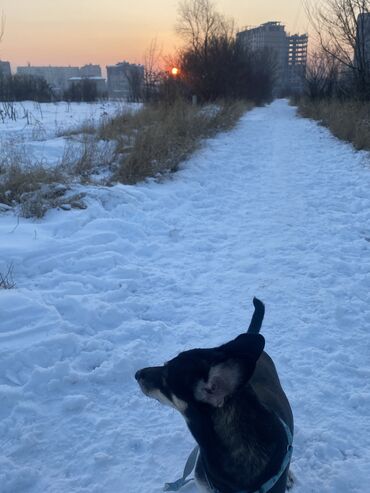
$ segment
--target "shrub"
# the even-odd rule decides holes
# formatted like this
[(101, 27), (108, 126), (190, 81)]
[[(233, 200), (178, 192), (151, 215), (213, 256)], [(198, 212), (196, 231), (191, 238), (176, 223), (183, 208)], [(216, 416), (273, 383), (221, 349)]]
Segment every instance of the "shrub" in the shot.
[(271, 54), (268, 50), (251, 51), (241, 46), (239, 41), (225, 37), (210, 39), (207, 48), (207, 57), (192, 48), (183, 51), (179, 62), (180, 68), (181, 80), (188, 93), (198, 95), (202, 101), (213, 101), (223, 98), (245, 99), (259, 104), (271, 100), (274, 84), (274, 63)]

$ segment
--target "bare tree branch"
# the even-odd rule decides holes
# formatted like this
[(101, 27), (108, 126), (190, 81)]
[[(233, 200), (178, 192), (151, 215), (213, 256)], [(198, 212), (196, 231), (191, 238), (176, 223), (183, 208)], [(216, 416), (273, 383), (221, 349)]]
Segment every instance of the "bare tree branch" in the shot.
[(312, 0), (305, 0), (305, 9), (311, 24), (323, 53), (351, 71), (353, 76), (357, 80), (358, 89), (365, 93), (369, 92), (370, 72), (370, 51), (368, 45), (370, 38), (370, 34), (369, 30), (370, 22), (367, 18), (370, 12), (370, 0), (323, 0), (318, 4), (313, 4)]
[(178, 35), (184, 40), (186, 44), (191, 45), (194, 51), (206, 55), (210, 43), (212, 39), (222, 37), (230, 38), (234, 35), (235, 29), (233, 21), (226, 18), (217, 12), (211, 0), (184, 0), (179, 4), (178, 13), (178, 19), (175, 28)]
[(4, 35), (5, 31), (6, 18), (4, 12), (1, 13), (0, 26), (0, 43)]

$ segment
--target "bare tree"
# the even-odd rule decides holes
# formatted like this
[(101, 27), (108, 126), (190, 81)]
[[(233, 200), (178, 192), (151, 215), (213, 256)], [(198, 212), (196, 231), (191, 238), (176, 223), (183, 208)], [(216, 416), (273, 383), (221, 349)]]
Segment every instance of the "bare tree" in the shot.
[(370, 35), (369, 31), (370, 23), (368, 23), (366, 17), (370, 10), (370, 0), (324, 0), (318, 4), (313, 4), (310, 0), (306, 0), (306, 10), (310, 21), (319, 42), (320, 47), (326, 55), (335, 60), (346, 69), (351, 71), (357, 84), (358, 90), (363, 93), (368, 92), (368, 88), (370, 79), (370, 52), (369, 45)]
[(186, 44), (191, 46), (195, 52), (200, 53), (206, 56), (209, 45), (212, 39), (219, 38), (229, 38), (233, 36), (235, 31), (233, 20), (228, 19), (216, 11), (214, 4), (209, 0), (184, 0), (179, 4), (178, 13), (178, 20), (175, 28), (178, 35), (183, 38)]
[(154, 38), (151, 42), (149, 47), (144, 55), (144, 93), (143, 95), (145, 100), (150, 100), (155, 99), (158, 92), (158, 86), (163, 77), (163, 69), (161, 68), (162, 50), (158, 46), (157, 42)]
[(234, 27), (233, 22), (227, 19), (217, 11), (211, 0), (184, 0), (179, 4), (177, 23), (175, 27), (176, 32), (184, 40), (184, 45), (178, 55), (181, 71), (181, 76), (185, 78), (192, 91), (200, 97), (207, 100), (220, 96), (219, 86), (224, 83), (226, 66), (219, 67), (225, 59), (225, 50), (229, 53), (229, 44), (233, 41)]
[(144, 67), (137, 65), (130, 67), (126, 74), (129, 86), (129, 101), (134, 102), (138, 102), (142, 100), (143, 93), (144, 73)]
[(180, 67), (180, 77), (187, 89), (185, 93), (196, 95), (203, 101), (210, 101), (222, 98), (247, 98), (260, 101), (270, 98), (272, 83), (272, 67), (266, 53), (257, 53), (247, 50), (236, 40), (234, 22), (218, 12), (211, 0), (183, 0), (179, 6), (176, 30), (185, 42), (178, 56)]
[(343, 92), (343, 84), (339, 85), (340, 75), (340, 64), (337, 59), (329, 55), (321, 49), (310, 54), (307, 66), (305, 80), (305, 94), (311, 99), (316, 99), (329, 98), (337, 95), (341, 92)]
[(0, 43), (4, 35), (5, 30), (5, 26), (6, 20), (4, 12), (1, 13), (0, 26)]

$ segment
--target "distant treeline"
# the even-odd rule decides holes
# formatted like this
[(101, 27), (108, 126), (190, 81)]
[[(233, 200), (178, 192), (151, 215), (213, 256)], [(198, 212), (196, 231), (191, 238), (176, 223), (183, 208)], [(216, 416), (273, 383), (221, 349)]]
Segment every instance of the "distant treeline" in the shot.
[(56, 94), (45, 79), (41, 77), (30, 75), (22, 75), (18, 74), (5, 76), (0, 74), (0, 101), (23, 101), (28, 100), (40, 102), (48, 102), (61, 100), (77, 102), (94, 102), (102, 97), (98, 92), (96, 82), (85, 79), (79, 81), (73, 82), (69, 88), (60, 95)]
[(26, 75), (15, 75), (0, 75), (0, 101), (17, 101), (32, 100), (40, 102), (48, 102), (53, 100), (53, 93), (47, 82), (44, 78)]
[(63, 100), (74, 102), (93, 102), (97, 100), (102, 96), (98, 92), (96, 82), (86, 79), (82, 79), (81, 81), (77, 81), (73, 82), (69, 88), (63, 93)]

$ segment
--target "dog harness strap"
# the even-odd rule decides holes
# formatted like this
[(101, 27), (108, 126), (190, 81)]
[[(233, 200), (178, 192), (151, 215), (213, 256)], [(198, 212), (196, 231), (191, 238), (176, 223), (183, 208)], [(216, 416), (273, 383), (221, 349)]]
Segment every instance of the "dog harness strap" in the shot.
[(181, 488), (188, 483), (194, 479), (192, 478), (187, 479), (194, 469), (199, 452), (199, 446), (197, 445), (192, 451), (186, 462), (182, 478), (179, 479), (174, 482), (170, 483), (165, 483), (163, 491), (177, 491)]
[[(279, 472), (266, 482), (257, 490), (253, 492), (240, 491), (236, 493), (268, 493), (281, 477), (286, 469), (291, 459), (293, 450), (293, 445), (292, 447), (293, 440), (293, 436), (287, 424), (279, 417), (279, 419), (283, 426), (285, 430), (287, 437), (287, 450), (282, 463)], [(219, 491), (215, 493), (220, 493)]]
[[(255, 493), (266, 493), (271, 490), (274, 485), (276, 484), (283, 474), (287, 467), (291, 459), (293, 450), (292, 444), (293, 442), (293, 436), (287, 424), (280, 418), (279, 418), (285, 430), (287, 437), (287, 450), (284, 459), (280, 468), (279, 472), (269, 480), (262, 485)], [(241, 493), (243, 492), (238, 492)]]
[[(263, 484), (259, 489), (252, 492), (244, 490), (235, 493), (268, 493), (281, 477), (286, 469), (291, 459), (293, 450), (293, 436), (287, 424), (279, 417), (278, 417), (284, 428), (287, 438), (287, 450), (280, 468), (277, 474)], [(187, 479), (195, 467), (196, 462), (199, 452), (199, 446), (196, 446), (191, 453), (186, 462), (182, 478), (172, 483), (165, 483), (163, 491), (177, 491), (189, 482), (193, 480), (193, 478)], [(223, 493), (212, 487), (205, 470), (204, 472), (208, 483), (213, 492), (214, 493)]]

